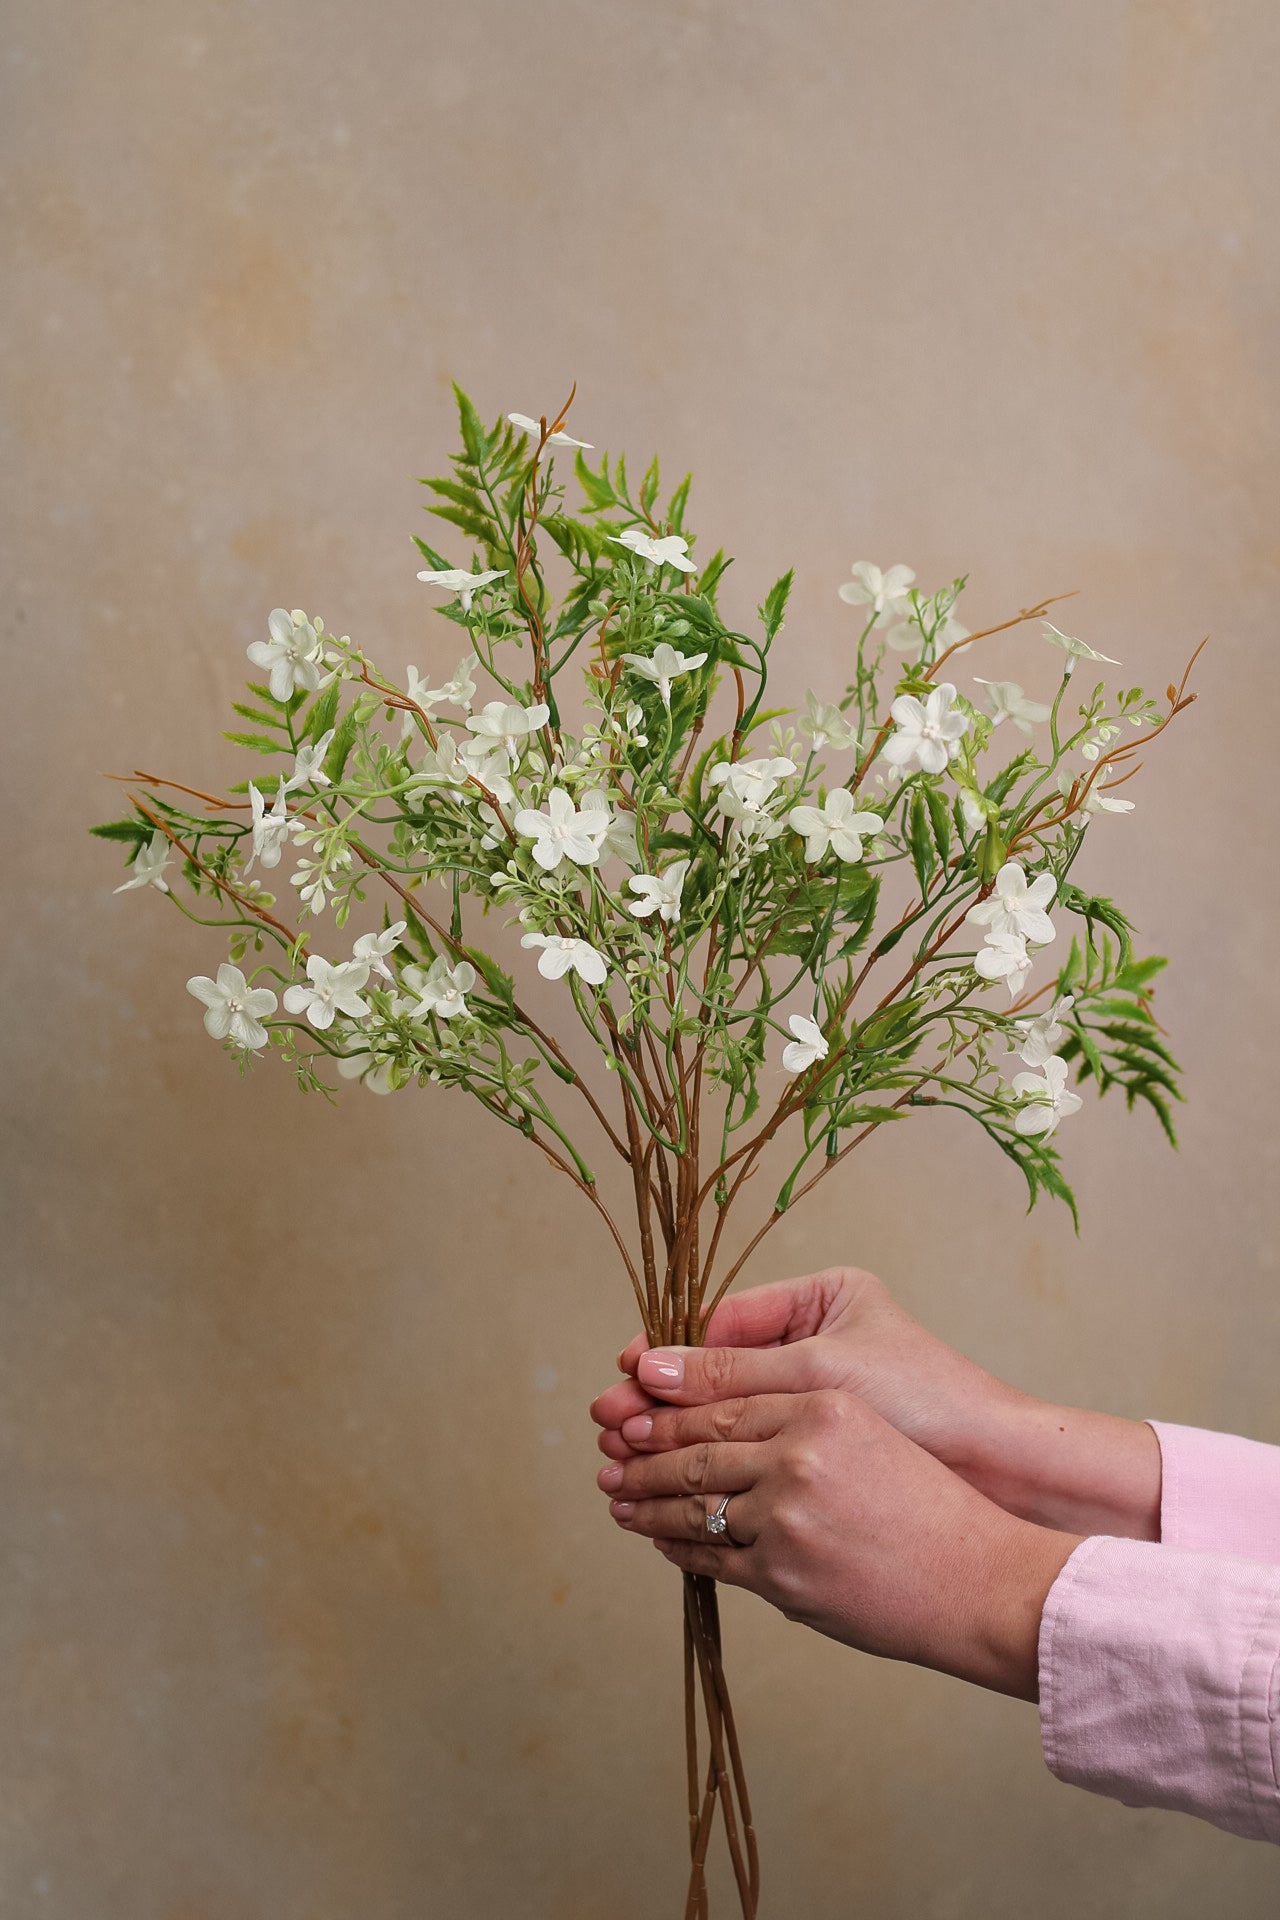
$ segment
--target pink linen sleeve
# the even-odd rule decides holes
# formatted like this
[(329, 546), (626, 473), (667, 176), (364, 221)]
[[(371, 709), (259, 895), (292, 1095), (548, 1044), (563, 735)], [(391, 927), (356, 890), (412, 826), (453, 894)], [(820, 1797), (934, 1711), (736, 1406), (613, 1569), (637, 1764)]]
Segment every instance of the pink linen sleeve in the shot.
[(1077, 1546), (1054, 1583), (1043, 1610), (1039, 1642), (1041, 1734), (1046, 1762), (1057, 1778), (1133, 1806), (1164, 1808), (1192, 1813), (1238, 1835), (1280, 1843), (1280, 1567), (1182, 1547), (1094, 1535)]
[(1162, 1459), (1161, 1544), (1280, 1564), (1280, 1448), (1234, 1435), (1150, 1421), (1159, 1441)]

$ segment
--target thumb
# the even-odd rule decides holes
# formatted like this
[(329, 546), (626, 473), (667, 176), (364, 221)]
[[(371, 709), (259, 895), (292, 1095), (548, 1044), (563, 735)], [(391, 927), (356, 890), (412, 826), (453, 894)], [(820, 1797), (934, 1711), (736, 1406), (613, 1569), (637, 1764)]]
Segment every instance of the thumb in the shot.
[(786, 1346), (756, 1349), (721, 1346), (702, 1348), (674, 1347), (653, 1348), (639, 1356), (636, 1378), (654, 1398), (685, 1406), (745, 1396), (813, 1391), (827, 1385), (820, 1341), (807, 1339)]

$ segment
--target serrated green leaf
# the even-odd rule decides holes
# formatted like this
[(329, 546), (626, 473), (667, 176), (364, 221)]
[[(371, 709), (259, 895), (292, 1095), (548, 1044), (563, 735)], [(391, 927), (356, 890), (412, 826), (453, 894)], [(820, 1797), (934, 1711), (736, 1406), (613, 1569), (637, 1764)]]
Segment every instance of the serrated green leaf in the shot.
[(94, 836), (113, 841), (128, 842), (138, 845), (149, 842), (153, 829), (150, 823), (139, 819), (127, 819), (90, 826), (88, 830)]
[(928, 812), (921, 790), (918, 786), (912, 796), (909, 811), (908, 839), (913, 864), (922, 895), (926, 895), (935, 865), (935, 853)]
[(487, 450), (487, 437), (479, 416), (472, 402), (458, 384), (454, 381), (453, 388), (458, 408), (461, 434), (468, 458), (478, 468), (484, 466)]
[(945, 797), (939, 789), (929, 786), (924, 789), (934, 840), (940, 865), (945, 869), (949, 857), (951, 838), (951, 817)]
[(243, 718), (253, 721), (260, 725), (279, 729), (287, 736), (287, 729), (281, 712), (272, 713), (247, 704), (232, 702), (232, 710)]
[(767, 641), (771, 643), (783, 625), (786, 608), (794, 580), (794, 569), (789, 569), (771, 588), (758, 612), (765, 631)]
[(336, 718), (342, 682), (336, 681), (321, 693), (308, 716), (303, 738), (316, 744), (333, 726)]
[(336, 731), (325, 760), (324, 769), (331, 782), (336, 783), (340, 781), (355, 740), (359, 721), (359, 708), (354, 705), (348, 709)]
[(650, 516), (656, 502), (659, 489), (659, 462), (655, 454), (643, 478), (640, 491), (640, 503), (644, 512)]
[(286, 749), (280, 740), (274, 740), (262, 734), (224, 731), (222, 737), (228, 741), (258, 753), (278, 758)]

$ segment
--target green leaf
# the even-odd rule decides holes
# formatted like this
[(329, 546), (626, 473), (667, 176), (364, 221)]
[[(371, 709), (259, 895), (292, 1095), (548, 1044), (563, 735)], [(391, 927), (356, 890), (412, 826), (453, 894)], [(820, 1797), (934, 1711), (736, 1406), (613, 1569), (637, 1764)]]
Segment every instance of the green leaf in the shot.
[(655, 454), (643, 478), (640, 491), (640, 503), (644, 512), (651, 515), (656, 502), (659, 489), (659, 462)]
[(245, 704), (232, 702), (232, 710), (242, 717), (267, 727), (278, 728), (287, 735), (285, 722), (280, 711), (273, 713)]
[(303, 738), (316, 743), (334, 726), (342, 683), (335, 681), (317, 699), (309, 715)]
[(667, 519), (677, 532), (683, 532), (683, 516), (687, 504), (692, 478), (692, 474), (687, 474), (673, 495), (668, 507)]
[(935, 852), (930, 827), (929, 813), (921, 789), (917, 787), (912, 797), (909, 815), (909, 842), (913, 864), (922, 894), (926, 895), (935, 864)]
[(576, 476), (587, 498), (589, 510), (597, 512), (610, 509), (619, 503), (608, 476), (608, 455), (604, 456), (600, 473), (593, 472), (580, 451), (576, 454), (574, 466)]
[(458, 384), (454, 381), (453, 389), (458, 407), (461, 433), (468, 457), (472, 464), (478, 468), (484, 465), (487, 449), (487, 437), (479, 416), (472, 402)]
[(793, 585), (794, 569), (790, 569), (777, 580), (766, 596), (764, 603), (757, 611), (765, 629), (767, 642), (771, 642), (783, 625), (785, 611)]
[(475, 967), (494, 997), (508, 1014), (514, 1009), (514, 979), (502, 970), (490, 956), (479, 949), (463, 945), (461, 950)]
[(132, 843), (136, 846), (149, 842), (153, 829), (149, 822), (139, 819), (125, 819), (91, 826), (88, 831), (95, 836), (108, 840)]
[(222, 737), (230, 742), (264, 755), (278, 757), (286, 750), (282, 742), (257, 733), (240, 733), (225, 731)]
[(721, 549), (717, 551), (698, 576), (697, 583), (699, 593), (714, 607), (715, 595), (720, 581), (732, 562)]
[(324, 770), (332, 783), (340, 782), (356, 737), (359, 722), (357, 706), (353, 706), (348, 709), (336, 731), (325, 760)]
[(451, 562), (419, 536), (415, 534), (412, 538), (421, 555), (427, 560), (430, 568), (437, 571), (443, 571), (450, 570)]
[(926, 803), (928, 807), (934, 840), (941, 866), (945, 868), (949, 858), (951, 835), (951, 815), (944, 796), (939, 789), (929, 786), (924, 789)]
[(501, 536), (494, 522), (471, 509), (457, 506), (440, 506), (432, 504), (427, 510), (437, 517), (456, 526), (474, 540), (488, 549), (497, 549), (503, 545)]

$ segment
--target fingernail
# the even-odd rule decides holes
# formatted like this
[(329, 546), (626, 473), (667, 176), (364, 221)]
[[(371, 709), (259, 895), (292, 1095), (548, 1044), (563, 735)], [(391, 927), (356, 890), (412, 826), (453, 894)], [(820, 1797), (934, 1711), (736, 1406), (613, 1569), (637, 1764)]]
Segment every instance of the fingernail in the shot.
[(646, 1440), (650, 1436), (653, 1426), (653, 1417), (648, 1414), (640, 1414), (625, 1419), (620, 1430), (624, 1438), (629, 1442), (633, 1443)]
[(621, 1464), (614, 1463), (602, 1468), (598, 1474), (598, 1485), (602, 1490), (611, 1491), (617, 1488), (621, 1483), (623, 1476), (623, 1468)]
[(635, 1503), (622, 1501), (615, 1501), (610, 1503), (610, 1513), (618, 1522), (625, 1522), (631, 1520), (635, 1512)]
[(639, 1377), (643, 1384), (669, 1390), (681, 1386), (684, 1376), (684, 1357), (678, 1350), (661, 1348), (646, 1352), (639, 1359)]

